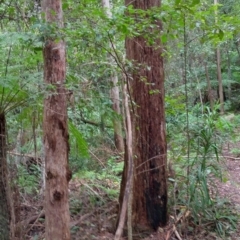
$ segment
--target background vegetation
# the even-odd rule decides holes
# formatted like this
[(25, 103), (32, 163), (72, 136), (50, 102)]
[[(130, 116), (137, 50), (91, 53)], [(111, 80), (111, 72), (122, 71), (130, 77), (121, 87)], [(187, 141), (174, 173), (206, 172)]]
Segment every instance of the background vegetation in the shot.
[[(43, 175), (42, 123), (43, 99), (47, 87), (43, 83), (43, 65), (42, 48), (46, 38), (59, 34), (67, 43), (67, 87), (69, 99), (68, 108), (71, 152), (69, 160), (73, 175), (73, 186), (80, 182), (82, 187), (81, 199), (76, 198), (74, 191), (71, 196), (71, 214), (75, 216), (80, 213), (85, 213), (87, 208), (106, 205), (110, 201), (117, 200), (123, 164), (123, 152), (118, 152), (114, 144), (113, 120), (117, 119), (123, 121), (123, 117), (113, 111), (109, 92), (112, 86), (110, 79), (112, 72), (116, 73), (121, 81), (124, 72), (133, 66), (125, 59), (124, 41), (126, 37), (144, 35), (150, 44), (157, 38), (163, 42), (165, 65), (165, 100), (168, 146), (169, 178), (169, 211), (178, 225), (178, 231), (182, 234), (192, 234), (198, 230), (197, 226), (205, 226), (223, 238), (237, 227), (237, 216), (227, 202), (220, 198), (217, 192), (210, 192), (217, 187), (212, 179), (219, 178), (226, 182), (227, 177), (223, 169), (222, 147), (228, 142), (235, 142), (239, 140), (238, 135), (240, 96), (240, 6), (237, 0), (219, 1), (219, 5), (215, 6), (212, 1), (184, 0), (164, 0), (161, 9), (153, 9), (148, 12), (139, 12), (139, 18), (137, 22), (129, 16), (123, 15), (126, 8), (121, 0), (112, 0), (112, 18), (107, 17), (100, 2), (96, 0), (86, 0), (80, 1), (70, 0), (62, 2), (65, 19), (64, 28), (60, 34), (54, 25), (49, 25), (44, 22), (39, 1), (6, 1), (0, 3), (0, 57), (0, 106), (7, 114), (8, 140), (8, 161), (11, 168), (11, 176), (19, 188), (22, 202), (31, 195), (39, 201), (42, 195)], [(221, 51), (221, 69), (224, 94), (224, 105), (225, 115), (219, 115), (218, 85), (216, 55), (216, 47)], [(146, 30), (156, 20), (162, 20), (163, 32), (150, 34)], [(214, 106), (210, 105), (208, 94), (208, 78), (214, 95)], [(239, 154), (238, 149), (232, 149), (232, 153)], [(110, 55), (114, 58), (113, 62), (108, 61)], [(73, 233), (78, 231), (78, 228), (72, 228)], [(128, 6), (130, 12), (137, 11)], [(218, 21), (216, 22), (216, 9)]]

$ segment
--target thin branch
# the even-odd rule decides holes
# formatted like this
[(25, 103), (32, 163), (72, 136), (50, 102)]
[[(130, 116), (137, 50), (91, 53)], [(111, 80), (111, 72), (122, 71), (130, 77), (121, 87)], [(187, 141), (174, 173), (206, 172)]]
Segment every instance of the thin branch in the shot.
[(102, 161), (90, 150), (87, 151), (91, 152), (89, 153), (93, 155), (92, 156), (96, 158), (101, 164), (104, 168), (106, 167)]
[(137, 173), (137, 175), (135, 176), (137, 176), (144, 173), (153, 171), (154, 170), (159, 169), (165, 166), (165, 164), (163, 164), (159, 166), (148, 170), (145, 170), (141, 172)]
[(131, 93), (129, 85), (129, 78), (130, 78), (128, 73), (125, 68), (125, 66), (126, 65), (122, 64), (122, 67), (120, 63), (121, 63), (120, 59), (115, 48), (111, 38), (109, 34), (108, 33), (109, 40), (113, 50), (115, 54), (114, 59), (116, 55), (117, 62), (116, 60), (116, 62), (124, 74), (125, 76), (127, 88), (127, 93), (128, 91), (129, 95), (131, 106), (131, 110), (133, 111), (133, 115), (134, 113), (133, 101), (130, 93)]
[(135, 167), (135, 169), (139, 168), (140, 167), (146, 163), (150, 161), (159, 157), (163, 157), (167, 155), (168, 154), (159, 154), (161, 155), (157, 155), (149, 159)]
[[(189, 108), (188, 97), (187, 80), (187, 75), (186, 77), (187, 69), (187, 40), (186, 23), (186, 18), (185, 14), (183, 15), (184, 21), (184, 42), (184, 58), (183, 73), (183, 77), (185, 88), (185, 98), (186, 112), (186, 116), (187, 140), (187, 153), (188, 159), (187, 157), (188, 162), (187, 171), (188, 180), (187, 183), (187, 187), (189, 187), (189, 183), (190, 165), (190, 140), (189, 123)], [(189, 189), (187, 192), (187, 199), (189, 196)]]
[[(81, 119), (80, 119), (83, 123), (92, 125), (98, 127), (102, 128), (100, 127), (102, 127), (102, 123), (100, 121), (100, 123), (85, 119), (86, 118), (81, 117)], [(113, 128), (113, 126), (108, 125), (104, 125), (104, 127), (109, 128)]]

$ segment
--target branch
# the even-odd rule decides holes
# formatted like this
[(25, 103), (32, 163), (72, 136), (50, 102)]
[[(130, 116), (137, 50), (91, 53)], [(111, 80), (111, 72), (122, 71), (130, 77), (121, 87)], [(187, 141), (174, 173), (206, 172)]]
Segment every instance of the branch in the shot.
[[(102, 128), (100, 127), (102, 127), (102, 123), (100, 121), (100, 123), (89, 120), (84, 119), (86, 118), (81, 117), (81, 121), (86, 124), (88, 124), (98, 127)], [(109, 128), (114, 128), (112, 126), (108, 125), (104, 125), (104, 127)]]

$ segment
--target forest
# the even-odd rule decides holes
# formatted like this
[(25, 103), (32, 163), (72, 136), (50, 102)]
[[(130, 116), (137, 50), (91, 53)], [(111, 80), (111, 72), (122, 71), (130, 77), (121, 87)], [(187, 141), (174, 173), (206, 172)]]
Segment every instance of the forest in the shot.
[(0, 7), (0, 63), (0, 240), (88, 240), (92, 239), (125, 240), (240, 240), (240, 234), (240, 125), (240, 4), (237, 0), (66, 0), (0, 0)]

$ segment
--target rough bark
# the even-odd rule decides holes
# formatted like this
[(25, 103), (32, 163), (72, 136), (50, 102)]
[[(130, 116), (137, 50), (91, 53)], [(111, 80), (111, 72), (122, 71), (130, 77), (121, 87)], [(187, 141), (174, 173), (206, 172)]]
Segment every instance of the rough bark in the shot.
[[(154, 46), (148, 46), (144, 37), (134, 37), (136, 38), (126, 40), (126, 44), (127, 58), (133, 62), (136, 67), (131, 76), (130, 82), (131, 93), (135, 108), (132, 112), (133, 140), (134, 172), (133, 187), (132, 210), (133, 226), (143, 228), (149, 227), (156, 230), (160, 226), (164, 226), (167, 222), (167, 186), (166, 179), (167, 175), (166, 171), (167, 165), (166, 150), (167, 152), (165, 126), (164, 99), (164, 82), (163, 61), (159, 42)], [(131, 4), (137, 9), (141, 9), (145, 10), (155, 6), (160, 6), (160, 0), (138, 0), (133, 2), (130, 0), (126, 0), (126, 5)], [(123, 190), (126, 184), (122, 181), (121, 188), (120, 202), (122, 198)], [(158, 27), (160, 32), (161, 26), (159, 22)], [(126, 173), (122, 173), (125, 177), (126, 180)], [(125, 171), (128, 169), (126, 166)]]
[(5, 113), (3, 112), (1, 113), (0, 114), (0, 204), (0, 239), (3, 240), (8, 240), (13, 238), (15, 234), (15, 224), (14, 205), (11, 196), (11, 190), (9, 182), (8, 170), (7, 159), (6, 137), (7, 135)]
[[(46, 187), (45, 192), (45, 212), (46, 220), (45, 224), (46, 238), (48, 240), (66, 240), (70, 239), (70, 235), (69, 224), (70, 220), (68, 198), (68, 183), (71, 178), (71, 174), (68, 167), (68, 154), (69, 152), (67, 118), (67, 97), (65, 88), (66, 68), (65, 43), (61, 40), (47, 39), (43, 50), (44, 60), (44, 81), (48, 90), (44, 102), (44, 116), (43, 120), (44, 142)], [(61, 0), (45, 0), (43, 3), (43, 8), (47, 22), (51, 24), (54, 23), (60, 28), (63, 26), (62, 21), (62, 7)]]

